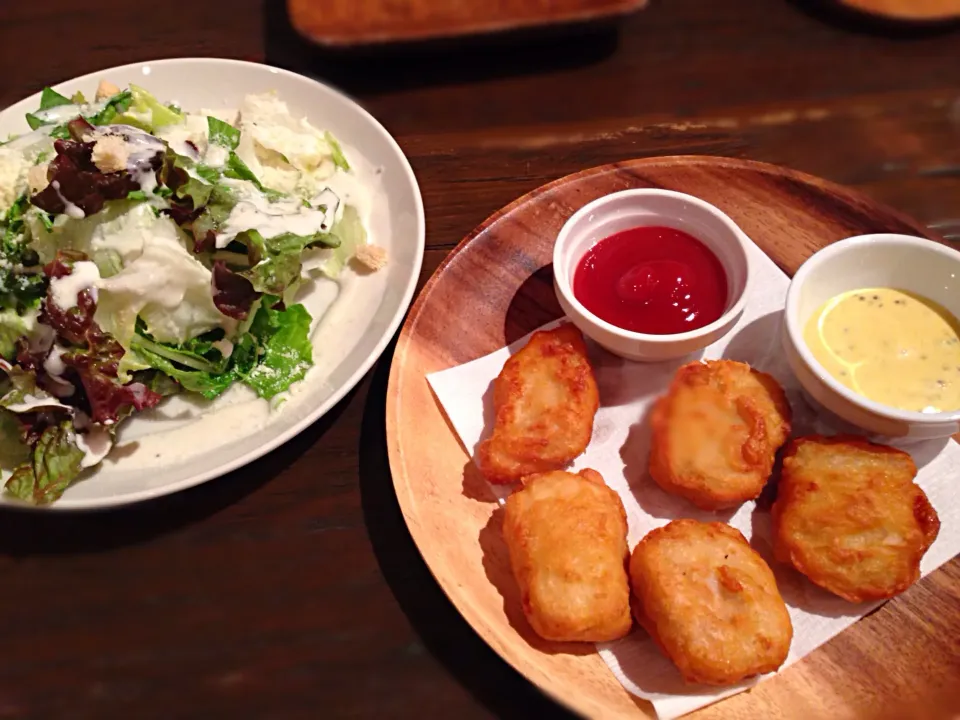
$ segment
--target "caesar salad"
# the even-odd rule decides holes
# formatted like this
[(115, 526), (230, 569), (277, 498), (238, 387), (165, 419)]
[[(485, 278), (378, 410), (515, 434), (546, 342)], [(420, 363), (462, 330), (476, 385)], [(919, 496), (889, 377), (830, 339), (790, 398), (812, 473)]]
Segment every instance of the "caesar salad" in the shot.
[(37, 110), (25, 116), (31, 131), (0, 144), (0, 401), (0, 419), (6, 493), (29, 504), (53, 503), (74, 480), (100, 463), (114, 445), (118, 424), (175, 393), (191, 393), (213, 400), (235, 384), (244, 384), (269, 401), (303, 378), (314, 362), (310, 331), (313, 318), (297, 299), (308, 270), (336, 281), (344, 272), (381, 270), (387, 262), (385, 250), (368, 242), (363, 220), (336, 180), (352, 171), (337, 138), (295, 115), (275, 93), (247, 95), (239, 108), (187, 111), (133, 84), (124, 89), (102, 81), (93, 100), (44, 88)]

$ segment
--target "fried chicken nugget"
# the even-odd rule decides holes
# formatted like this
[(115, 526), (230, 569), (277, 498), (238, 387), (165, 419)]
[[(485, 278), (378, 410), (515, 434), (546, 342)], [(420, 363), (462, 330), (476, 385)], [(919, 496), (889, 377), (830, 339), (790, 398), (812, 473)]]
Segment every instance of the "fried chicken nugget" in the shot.
[(775, 557), (796, 568), (814, 583), (851, 602), (885, 599), (904, 591), (919, 578), (921, 558), (938, 535), (940, 521), (922, 489), (913, 482), (917, 469), (909, 453), (850, 435), (830, 437), (812, 436), (793, 439), (784, 456), (783, 471), (772, 513)]
[(560, 469), (582, 453), (591, 439), (594, 419), (599, 406), (599, 394), (582, 335), (576, 327), (568, 323), (551, 330), (535, 332), (525, 347), (508, 359), (494, 385), (495, 423), (491, 437), (481, 444), (476, 454), (481, 473), (492, 483), (513, 483), (526, 475)]
[(636, 602), (634, 608), (637, 619), (688, 682), (728, 685), (754, 675), (770, 672), (781, 666), (787, 657), (793, 634), (792, 624), (770, 568), (736, 529), (719, 522), (705, 523), (690, 519), (679, 519), (648, 533), (632, 552), (629, 571)]
[(523, 610), (534, 631), (545, 639), (557, 641), (608, 641), (627, 635), (632, 625), (626, 564), (628, 555), (626, 515), (619, 496), (605, 484), (599, 473), (588, 469), (578, 474), (556, 471), (524, 478), (524, 487), (506, 500), (503, 532), (513, 572), (520, 589)]
[(666, 394), (657, 401), (652, 416), (652, 437), (648, 469), (655, 482), (666, 491), (683, 497), (702, 509), (713, 510), (734, 506), (759, 496), (772, 471), (776, 452), (789, 436), (791, 412), (784, 392), (774, 378), (745, 364), (727, 360), (688, 363), (678, 370)]

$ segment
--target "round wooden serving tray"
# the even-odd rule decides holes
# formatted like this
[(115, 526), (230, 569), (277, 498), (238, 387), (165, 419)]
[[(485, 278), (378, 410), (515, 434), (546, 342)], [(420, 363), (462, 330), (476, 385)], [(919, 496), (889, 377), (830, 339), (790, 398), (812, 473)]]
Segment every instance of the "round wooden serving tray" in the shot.
[(939, 23), (960, 19), (960, 0), (840, 0), (841, 5), (860, 12), (894, 21), (917, 23)]
[[(931, 236), (922, 225), (853, 191), (804, 174), (765, 164), (710, 157), (672, 157), (631, 161), (584, 171), (539, 188), (493, 215), (458, 246), (429, 281), (413, 307), (400, 336), (391, 369), (386, 412), (390, 464), (397, 496), (411, 534), (435, 577), (460, 612), (491, 647), (541, 689), (584, 716), (609, 718), (654, 716), (651, 705), (626, 693), (591, 645), (546, 643), (535, 636), (524, 620), (500, 530), (500, 512), (492, 494), (453, 432), (429, 387), (424, 375), (478, 358), (497, 349), (561, 314), (554, 295), (550, 265), (554, 240), (563, 223), (580, 206), (607, 193), (635, 187), (658, 187), (691, 193), (721, 208), (790, 276), (811, 253), (836, 240), (863, 233), (884, 231)], [(699, 711), (698, 717), (878, 717), (905, 703), (930, 710), (960, 665), (952, 638), (960, 637), (960, 564), (955, 560), (786, 671), (754, 689)]]

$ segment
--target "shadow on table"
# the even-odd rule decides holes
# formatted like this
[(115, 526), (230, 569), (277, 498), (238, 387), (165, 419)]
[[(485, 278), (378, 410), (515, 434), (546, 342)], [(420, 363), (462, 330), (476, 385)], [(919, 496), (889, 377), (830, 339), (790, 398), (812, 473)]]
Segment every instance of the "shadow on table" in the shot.
[(385, 403), (390, 364), (394, 348), (392, 343), (374, 371), (362, 423), (359, 454), (360, 489), (364, 519), (380, 569), (401, 608), (430, 652), (480, 702), (497, 717), (574, 717), (541, 693), (488, 647), (461, 616), (440, 588), (424, 562), (405, 524), (393, 487), (386, 448)]
[(267, 63), (297, 72), (314, 75), (351, 93), (379, 93), (432, 85), (441, 85), (475, 81), (489, 78), (533, 74), (595, 63), (611, 55), (617, 47), (618, 34), (614, 24), (562, 26), (545, 30), (531, 30), (390, 45), (338, 49), (326, 48), (307, 40), (292, 27), (285, 4), (279, 0), (263, 0), (264, 48)]
[(61, 511), (37, 511), (14, 508), (0, 508), (0, 555), (17, 557), (98, 552), (143, 542), (214, 515), (253, 492), (289, 467), (319, 439), (337, 420), (354, 395), (354, 389), (322, 418), (293, 439), (254, 462), (226, 475), (171, 495), (127, 506), (100, 510)]
[(528, 277), (513, 296), (504, 318), (504, 336), (506, 345), (510, 345), (539, 327), (565, 316), (554, 291), (553, 267), (552, 263), (542, 267)]

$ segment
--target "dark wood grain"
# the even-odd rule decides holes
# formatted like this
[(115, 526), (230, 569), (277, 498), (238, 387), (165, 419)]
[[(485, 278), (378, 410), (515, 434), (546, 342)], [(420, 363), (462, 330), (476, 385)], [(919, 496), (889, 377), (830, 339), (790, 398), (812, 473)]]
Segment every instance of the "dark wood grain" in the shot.
[[(454, 246), (492, 212), (545, 182), (594, 165), (662, 154), (715, 154), (780, 163), (851, 186), (926, 223), (960, 218), (960, 35), (945, 29), (906, 30), (870, 27), (805, 0), (661, 0), (626, 20), (617, 32), (599, 29), (571, 37), (422, 49), (372, 56), (327, 52), (306, 42), (290, 26), (283, 0), (198, 0), (185, 8), (118, 0), (2, 2), (0, 6), (0, 107), (56, 81), (117, 64), (163, 57), (209, 55), (266, 61), (333, 82), (354, 95), (392, 130), (411, 159), (422, 186), (429, 220), (422, 284)], [(0, 513), (0, 632), (6, 651), (0, 673), (0, 717), (55, 718), (541, 717), (561, 712), (504, 662), (468, 627), (437, 586), (406, 533), (387, 468), (384, 434), (386, 359), (326, 420), (250, 468), (157, 503), (110, 513), (44, 518)], [(889, 649), (879, 656), (860, 649), (862, 673), (850, 681), (858, 687), (885, 679), (885, 654), (897, 652), (898, 635), (882, 624)], [(928, 617), (927, 592), (903, 600), (912, 610), (910, 622), (949, 643), (951, 627)], [(960, 575), (952, 569), (931, 592), (955, 604)], [(917, 687), (899, 679), (892, 684), (914, 708), (925, 708)], [(831, 666), (804, 680), (817, 687), (850, 657), (832, 652)]]
[[(562, 314), (553, 294), (551, 262), (556, 235), (575, 210), (605, 194), (633, 188), (661, 188), (693, 194), (721, 208), (789, 276), (813, 253), (839, 239), (869, 232), (891, 232), (939, 238), (908, 217), (861, 194), (796, 171), (748, 161), (692, 156), (629, 161), (583, 171), (537, 189), (490, 217), (450, 254), (419, 295), (400, 335), (391, 372), (387, 403), (387, 435), (394, 485), (410, 531), (437, 580), (476, 631), (534, 683), (584, 716), (611, 718), (655, 717), (653, 707), (627, 694), (599, 656), (577, 644), (544, 643), (531, 632), (520, 611), (521, 602), (500, 530), (500, 509), (444, 415), (424, 376), (484, 356)], [(960, 614), (949, 610), (960, 597), (960, 586), (954, 581), (960, 564), (956, 559), (871, 615), (871, 623), (858, 623), (754, 691), (740, 695), (699, 712), (700, 717), (877, 717), (925, 697), (928, 716), (951, 712), (953, 697), (936, 697), (960, 667), (954, 639), (960, 636)], [(886, 652), (892, 634), (898, 636), (896, 652)], [(880, 667), (867, 658), (883, 656)]]

